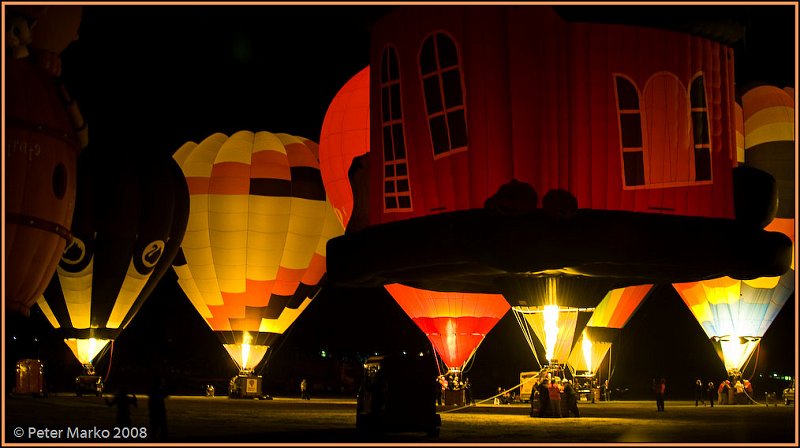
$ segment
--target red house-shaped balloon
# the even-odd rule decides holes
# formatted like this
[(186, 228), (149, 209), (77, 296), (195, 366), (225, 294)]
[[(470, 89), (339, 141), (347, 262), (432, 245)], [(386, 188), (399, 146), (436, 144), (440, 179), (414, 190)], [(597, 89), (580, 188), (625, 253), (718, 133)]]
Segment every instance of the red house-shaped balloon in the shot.
[(531, 184), (540, 199), (550, 190), (563, 189), (574, 195), (580, 208), (733, 218), (732, 168), (736, 165), (733, 51), (724, 45), (687, 34), (638, 27), (565, 22), (548, 7), (426, 7), (423, 13), (413, 8), (401, 8), (379, 21), (372, 30), (371, 81), (370, 225), (438, 213), (483, 207), (484, 201), (512, 179)]

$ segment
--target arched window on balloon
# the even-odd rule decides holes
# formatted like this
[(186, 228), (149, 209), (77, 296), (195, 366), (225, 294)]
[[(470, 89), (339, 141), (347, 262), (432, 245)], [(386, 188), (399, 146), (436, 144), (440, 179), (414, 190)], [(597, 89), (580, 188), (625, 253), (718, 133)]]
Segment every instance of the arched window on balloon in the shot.
[(711, 162), (708, 111), (704, 85), (704, 79), (702, 73), (698, 73), (692, 82), (690, 89), (690, 96), (694, 142), (695, 178), (696, 181), (704, 181), (711, 180)]
[(458, 52), (455, 41), (442, 32), (431, 34), (422, 44), (419, 60), (427, 116), (432, 143), (434, 158), (439, 158), (457, 152), (466, 150), (468, 146), (464, 94)]
[(711, 180), (710, 129), (702, 73), (698, 73), (692, 80), (689, 93), (684, 83), (674, 74), (669, 72), (658, 72), (651, 76), (640, 91), (631, 79), (623, 75), (615, 74), (615, 81), (624, 179), (624, 187), (628, 189), (684, 186), (707, 183)]
[(618, 112), (622, 151), (622, 160), (625, 186), (636, 186), (645, 184), (644, 157), (643, 153), (641, 115), (639, 95), (635, 85), (625, 77), (617, 75), (615, 79)]
[(381, 111), (384, 163), (384, 187), (385, 211), (406, 211), (412, 209), (405, 141), (403, 129), (399, 70), (397, 54), (393, 47), (386, 47), (383, 52), (381, 66), (380, 82), (381, 88)]

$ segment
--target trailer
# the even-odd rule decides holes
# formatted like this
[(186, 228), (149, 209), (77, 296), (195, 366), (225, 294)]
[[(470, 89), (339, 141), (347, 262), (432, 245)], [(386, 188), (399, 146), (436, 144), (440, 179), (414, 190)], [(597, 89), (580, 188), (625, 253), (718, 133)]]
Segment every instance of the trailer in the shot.
[(47, 390), (44, 375), (44, 365), (39, 359), (22, 359), (17, 362), (16, 367), (16, 381), (13, 390), (13, 394), (24, 395), (31, 395), (35, 397), (47, 397)]

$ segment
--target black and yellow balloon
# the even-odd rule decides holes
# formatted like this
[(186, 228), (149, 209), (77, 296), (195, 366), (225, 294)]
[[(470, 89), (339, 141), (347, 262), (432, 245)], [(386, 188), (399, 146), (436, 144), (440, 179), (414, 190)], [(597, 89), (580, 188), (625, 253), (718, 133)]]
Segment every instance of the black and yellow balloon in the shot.
[(63, 253), (54, 276), (37, 303), (50, 322), (61, 334), (81, 364), (88, 368), (129, 323), (167, 270), (178, 251), (187, 225), (189, 203), (187, 186), (177, 164), (166, 156), (154, 159), (146, 159), (88, 147), (79, 157), (76, 207), (72, 223), (72, 238)]

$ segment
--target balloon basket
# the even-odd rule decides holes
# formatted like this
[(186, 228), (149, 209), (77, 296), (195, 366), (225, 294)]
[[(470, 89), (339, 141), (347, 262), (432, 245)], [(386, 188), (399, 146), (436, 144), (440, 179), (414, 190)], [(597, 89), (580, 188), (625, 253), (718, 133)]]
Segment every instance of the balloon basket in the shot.
[(232, 378), (229, 387), (229, 398), (256, 399), (264, 399), (267, 398), (263, 395), (262, 386), (263, 381), (261, 375), (241, 374)]

